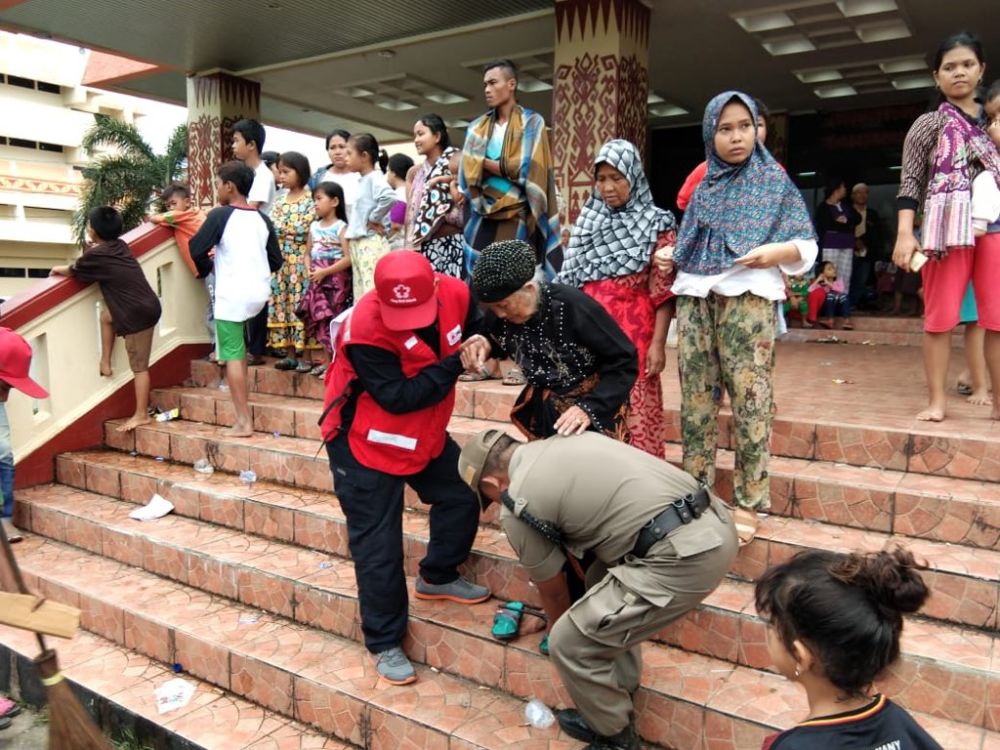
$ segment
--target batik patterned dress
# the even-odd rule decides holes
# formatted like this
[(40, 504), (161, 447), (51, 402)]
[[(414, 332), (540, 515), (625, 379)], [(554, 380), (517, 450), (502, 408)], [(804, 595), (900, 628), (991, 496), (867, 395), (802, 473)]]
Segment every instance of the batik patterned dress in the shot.
[(603, 306), (637, 349), (639, 375), (630, 393), (626, 421), (632, 445), (660, 458), (664, 458), (664, 426), (662, 384), (660, 376), (649, 377), (646, 368), (648, 354), (653, 341), (657, 310), (672, 298), (672, 276), (653, 268), (652, 255), (658, 248), (675, 244), (676, 224), (673, 214), (655, 206), (642, 166), (641, 156), (634, 145), (618, 138), (604, 144), (594, 162), (595, 173), (602, 164), (610, 165), (629, 183), (629, 196), (624, 206), (611, 208), (596, 189), (585, 203), (573, 228), (560, 280), (581, 288)]
[(283, 267), (271, 277), (272, 294), (268, 310), (268, 347), (275, 349), (284, 349), (294, 346), (296, 352), (302, 352), (307, 348), (315, 349), (320, 347), (315, 341), (307, 342), (302, 321), (295, 314), (308, 285), (308, 259), (306, 249), (309, 228), (314, 219), (312, 198), (307, 190), (296, 199), (291, 199), (287, 193), (277, 199), (271, 211), (271, 216), (284, 259)]
[[(325, 276), (318, 282), (310, 282), (300, 304), (298, 314), (304, 325), (306, 338), (315, 340), (332, 354), (332, 346), (329, 327), (330, 321), (351, 305), (352, 282), (350, 269)], [(310, 263), (310, 271), (326, 269), (343, 259), (340, 236), (347, 223), (339, 220), (329, 227), (323, 227), (319, 221), (313, 222), (310, 229), (312, 239)]]

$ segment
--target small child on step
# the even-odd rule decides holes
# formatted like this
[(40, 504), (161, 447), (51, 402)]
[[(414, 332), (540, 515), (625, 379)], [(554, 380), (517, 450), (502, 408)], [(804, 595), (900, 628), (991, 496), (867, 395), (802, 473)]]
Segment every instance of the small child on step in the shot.
[[(189, 241), (201, 227), (205, 219), (205, 212), (193, 206), (190, 189), (182, 183), (173, 183), (162, 191), (160, 199), (165, 209), (164, 213), (151, 215), (148, 220), (155, 224), (164, 224), (174, 231), (175, 240), (179, 248), (181, 257), (193, 275), (197, 276), (197, 269), (190, 255)], [(203, 280), (209, 297), (205, 320), (211, 343), (215, 342), (215, 331), (213, 305), (214, 289), (214, 275), (210, 274)]]
[(313, 193), (314, 211), (318, 219), (311, 224), (307, 241), (307, 254), (310, 260), (308, 286), (296, 312), (303, 322), (306, 338), (318, 340), (326, 352), (325, 359), (311, 371), (314, 376), (323, 377), (332, 358), (332, 345), (329, 322), (349, 306), (352, 287), (350, 246), (346, 237), (347, 229), (344, 191), (338, 183), (327, 181), (317, 185)]
[(252, 319), (267, 305), (271, 290), (271, 274), (281, 268), (283, 259), (272, 222), (260, 210), (247, 204), (247, 196), (254, 181), (254, 170), (241, 161), (231, 161), (222, 165), (217, 172), (217, 196), (221, 205), (209, 212), (202, 227), (190, 241), (191, 253), (201, 278), (214, 271), (215, 279), (216, 352), (218, 363), (226, 366), (226, 377), (236, 416), (233, 426), (222, 431), (228, 437), (248, 437), (254, 433), (248, 401), (247, 350), (245, 339), (245, 323)]
[(359, 300), (367, 292), (374, 288), (374, 270), (378, 261), (391, 250), (386, 238), (388, 213), (396, 200), (396, 194), (388, 184), (383, 173), (388, 163), (388, 155), (380, 150), (376, 139), (370, 133), (358, 133), (349, 138), (347, 148), (347, 163), (350, 170), (359, 173), (361, 177), (354, 201), (349, 208), (347, 237), (350, 243), (354, 300)]
[(85, 283), (98, 282), (105, 301), (107, 315), (102, 314), (102, 338), (101, 375), (111, 376), (111, 359), (115, 335), (124, 337), (130, 367), (134, 375), (136, 406), (132, 417), (118, 427), (118, 432), (127, 432), (151, 421), (148, 412), (150, 385), (149, 367), (154, 329), (161, 316), (160, 301), (127, 243), (120, 239), (123, 229), (123, 220), (118, 211), (109, 206), (99, 206), (88, 213), (87, 235), (92, 244), (73, 265), (52, 267), (50, 275), (72, 276)]
[(873, 689), (873, 683), (899, 656), (904, 613), (916, 613), (930, 593), (910, 552), (898, 548), (893, 551), (845, 554), (821, 550), (807, 550), (766, 571), (756, 584), (755, 599), (758, 614), (767, 621), (767, 646), (773, 664), (786, 679), (802, 685), (809, 703), (809, 716), (798, 726), (765, 739), (762, 750), (816, 750), (822, 748), (899, 748), (907, 750), (941, 750), (941, 746), (903, 709)]

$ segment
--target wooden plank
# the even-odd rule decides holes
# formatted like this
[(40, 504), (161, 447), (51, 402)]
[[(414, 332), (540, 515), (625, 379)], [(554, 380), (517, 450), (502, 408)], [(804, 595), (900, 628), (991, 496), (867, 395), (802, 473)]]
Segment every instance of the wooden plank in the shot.
[(39, 600), (38, 596), (0, 592), (0, 623), (48, 635), (71, 639), (78, 629), (80, 618), (80, 609), (46, 599), (38, 608), (34, 609)]

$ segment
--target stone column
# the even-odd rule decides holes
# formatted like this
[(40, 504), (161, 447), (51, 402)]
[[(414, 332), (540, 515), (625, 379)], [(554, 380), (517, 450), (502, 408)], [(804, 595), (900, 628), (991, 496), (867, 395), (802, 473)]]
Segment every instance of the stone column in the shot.
[(592, 162), (602, 144), (615, 137), (632, 141), (645, 155), (647, 138), (648, 48), (651, 10), (639, 0), (555, 0), (556, 32), (552, 142), (557, 184), (563, 199), (562, 226), (570, 226), (593, 189)]
[(259, 119), (260, 99), (260, 83), (223, 73), (190, 76), (187, 81), (188, 129), (188, 178), (194, 200), (199, 207), (209, 208), (215, 205), (215, 172), (223, 162), (232, 159), (231, 138), (231, 126), (241, 118)]

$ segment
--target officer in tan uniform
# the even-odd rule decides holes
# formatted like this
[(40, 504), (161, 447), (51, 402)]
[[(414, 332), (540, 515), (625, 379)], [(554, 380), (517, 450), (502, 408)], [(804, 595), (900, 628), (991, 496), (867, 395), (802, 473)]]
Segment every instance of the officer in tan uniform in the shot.
[[(523, 443), (497, 429), (478, 434), (462, 450), (459, 461), (460, 476), (477, 492), (483, 509), (491, 502), (502, 502), (500, 522), (520, 561), (538, 588), (549, 621), (549, 653), (577, 708), (558, 712), (559, 726), (593, 750), (638, 749), (632, 696), (640, 685), (641, 643), (699, 604), (719, 584), (736, 556), (738, 541), (729, 509), (686, 472), (639, 450), (595, 432)], [(568, 555), (579, 558), (589, 550), (597, 559), (586, 573), (588, 592), (571, 606), (563, 567)]]

